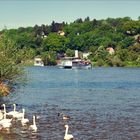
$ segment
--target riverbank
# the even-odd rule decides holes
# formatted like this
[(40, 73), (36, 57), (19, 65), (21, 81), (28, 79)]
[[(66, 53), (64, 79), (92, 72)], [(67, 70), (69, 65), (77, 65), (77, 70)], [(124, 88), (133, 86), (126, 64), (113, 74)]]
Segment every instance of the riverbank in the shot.
[[(91, 62), (93, 67), (131, 67), (129, 68), (133, 67), (137, 67), (135, 68), (140, 67), (140, 63), (139, 65), (138, 63), (129, 61), (130, 62), (126, 61), (128, 62), (124, 62), (123, 64), (119, 65), (120, 64), (109, 65), (105, 63), (101, 62), (102, 63), (98, 62), (100, 63), (96, 62)], [(31, 60), (24, 61), (19, 65), (23, 66), (34, 66), (34, 60), (33, 59), (29, 59)], [(45, 66), (49, 66), (51, 65), (47, 65)], [(58, 65), (54, 65), (52, 66), (56, 66)], [(56, 61), (57, 63), (57, 60)]]
[(7, 96), (10, 92), (10, 88), (8, 87), (9, 86), (1, 82), (0, 85), (0, 96)]

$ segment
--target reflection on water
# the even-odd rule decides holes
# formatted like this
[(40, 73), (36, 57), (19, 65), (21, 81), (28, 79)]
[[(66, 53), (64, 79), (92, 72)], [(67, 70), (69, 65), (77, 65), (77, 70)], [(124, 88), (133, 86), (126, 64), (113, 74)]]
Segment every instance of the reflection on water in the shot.
[[(8, 106), (8, 111), (12, 109), (12, 104), (15, 103), (18, 105), (16, 110), (20, 110), (25, 107), (26, 112), (25, 116), (30, 120), (30, 124), (26, 126), (21, 126), (21, 122), (17, 120), (13, 121), (12, 128), (8, 131), (4, 131), (0, 132), (1, 135), (0, 140), (46, 140), (63, 140), (65, 131), (64, 125), (69, 123), (69, 133), (73, 134), (76, 140), (140, 140), (140, 105), (139, 101), (140, 97), (140, 68), (96, 68), (89, 70), (72, 70), (60, 69), (53, 67), (31, 67), (27, 68), (28, 76), (28, 82), (26, 86), (21, 88), (17, 90), (17, 92), (4, 99), (4, 103)], [(29, 125), (32, 124), (32, 115), (36, 115), (36, 123), (38, 128), (38, 132), (33, 132), (29, 130)], [(61, 116), (57, 114), (62, 112), (70, 116), (70, 120), (64, 121)]]

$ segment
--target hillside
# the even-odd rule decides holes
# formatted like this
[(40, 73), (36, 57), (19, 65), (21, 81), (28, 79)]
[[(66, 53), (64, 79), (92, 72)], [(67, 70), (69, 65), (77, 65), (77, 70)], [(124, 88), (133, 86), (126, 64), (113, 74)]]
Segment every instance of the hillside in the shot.
[[(95, 66), (140, 66), (140, 20), (133, 20), (129, 17), (119, 18), (110, 18), (101, 20), (91, 19), (88, 17), (83, 20), (80, 18), (69, 24), (64, 22), (62, 23), (57, 23), (53, 21), (51, 25), (46, 25), (42, 24), (41, 26), (36, 25), (33, 27), (27, 27), (25, 28), (21, 27), (17, 29), (2, 30), (0, 33), (1, 39), (6, 38), (13, 41), (18, 51), (17, 63), (26, 62), (32, 59), (36, 56), (41, 56), (43, 59), (46, 65), (55, 65), (57, 57), (65, 53), (71, 57), (76, 49), (82, 52), (91, 52), (89, 58)], [(113, 52), (110, 51), (113, 50)]]

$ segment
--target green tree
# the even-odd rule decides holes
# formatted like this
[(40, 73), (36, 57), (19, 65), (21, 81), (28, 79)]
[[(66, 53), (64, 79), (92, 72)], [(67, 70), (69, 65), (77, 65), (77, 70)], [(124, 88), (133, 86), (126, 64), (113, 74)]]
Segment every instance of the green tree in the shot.
[(57, 55), (55, 51), (46, 51), (48, 52), (43, 52), (41, 55), (43, 61), (45, 65), (51, 65), (49, 66), (53, 65), (56, 65), (56, 61)]
[(65, 36), (61, 36), (55, 33), (50, 33), (47, 38), (43, 39), (42, 46), (42, 47), (44, 50), (45, 51), (49, 51), (64, 52), (66, 49), (66, 45), (67, 45), (69, 41)]
[(72, 50), (68, 48), (66, 51), (66, 55), (69, 57), (74, 57), (75, 53), (74, 50)]
[(1, 96), (8, 95), (13, 88), (14, 90), (15, 85), (16, 85), (23, 80), (23, 71), (21, 67), (19, 67), (19, 66), (16, 62), (17, 53), (18, 51), (16, 47), (15, 46), (16, 44), (12, 41), (7, 39), (7, 38), (4, 37), (0, 39), (0, 94)]

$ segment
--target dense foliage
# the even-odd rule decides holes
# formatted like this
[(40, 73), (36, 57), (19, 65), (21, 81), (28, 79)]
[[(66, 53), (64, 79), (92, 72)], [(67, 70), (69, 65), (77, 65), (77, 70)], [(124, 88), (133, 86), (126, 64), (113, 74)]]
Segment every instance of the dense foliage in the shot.
[(15, 47), (17, 45), (14, 42), (8, 39), (4, 36), (2, 38), (1, 36), (0, 43), (0, 96), (5, 96), (9, 94), (23, 78), (21, 78), (23, 73), (23, 71), (21, 67), (19, 66), (17, 60), (21, 57), (19, 56), (20, 52), (19, 54), (20, 51)]
[[(94, 19), (92, 20), (88, 17), (83, 20), (80, 18), (76, 20), (72, 23), (68, 24), (64, 22), (62, 23), (57, 23), (53, 21), (51, 25), (44, 25), (24, 28), (22, 27), (16, 29), (4, 30), (0, 33), (5, 36), (9, 39), (14, 41), (18, 50), (20, 50), (18, 54), (19, 56), (16, 61), (19, 63), (22, 62), (26, 62), (32, 59), (36, 56), (41, 56), (47, 65), (55, 65), (58, 54), (62, 54), (66, 53), (70, 56), (73, 56), (73, 50), (77, 49), (82, 52), (91, 52), (89, 59), (92, 61), (93, 65), (102, 66), (140, 66), (140, 20), (133, 20), (129, 17), (119, 18), (110, 18), (103, 20), (98, 20)], [(112, 54), (108, 53), (107, 48), (113, 48), (116, 52)]]

